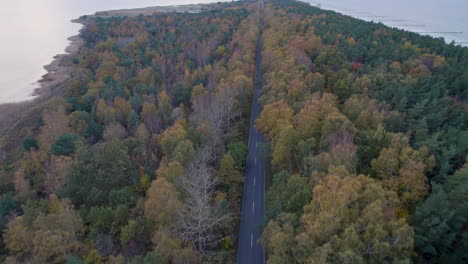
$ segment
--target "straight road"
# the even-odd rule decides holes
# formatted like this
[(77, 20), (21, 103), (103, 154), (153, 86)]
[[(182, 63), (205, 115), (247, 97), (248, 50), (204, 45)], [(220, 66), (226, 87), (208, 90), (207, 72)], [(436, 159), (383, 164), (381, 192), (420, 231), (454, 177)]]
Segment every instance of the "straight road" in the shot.
[(252, 263), (257, 264), (265, 263), (265, 257), (263, 247), (256, 241), (260, 238), (260, 233), (258, 229), (259, 225), (263, 223), (265, 215), (265, 167), (264, 152), (262, 146), (265, 138), (255, 129), (254, 124), (260, 113), (260, 106), (257, 99), (259, 98), (262, 78), (261, 72), (262, 56), (262, 40), (261, 36), (263, 27), (263, 0), (259, 0), (261, 12), (261, 16), (259, 24), (260, 32), (258, 39), (256, 55), (256, 68), (252, 106), (248, 144), (249, 154), (247, 159), (245, 175), (243, 198), (241, 215), (239, 239), (237, 257), (237, 263), (242, 264), (248, 264)]

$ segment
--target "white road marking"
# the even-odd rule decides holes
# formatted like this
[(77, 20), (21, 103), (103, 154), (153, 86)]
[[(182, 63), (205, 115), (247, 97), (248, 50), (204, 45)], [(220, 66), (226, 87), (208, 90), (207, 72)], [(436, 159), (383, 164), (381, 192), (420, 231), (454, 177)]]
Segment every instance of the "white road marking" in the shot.
[(252, 212), (254, 213), (255, 207), (255, 202), (253, 202)]
[[(263, 168), (264, 172), (263, 183), (264, 191), (263, 189), (264, 198), (263, 203), (265, 203), (265, 184), (266, 186), (265, 181), (266, 181), (265, 174), (265, 168)], [(265, 210), (264, 209), (263, 214), (264, 212), (264, 218), (266, 214)]]
[(251, 232), (251, 248), (253, 248), (253, 235)]

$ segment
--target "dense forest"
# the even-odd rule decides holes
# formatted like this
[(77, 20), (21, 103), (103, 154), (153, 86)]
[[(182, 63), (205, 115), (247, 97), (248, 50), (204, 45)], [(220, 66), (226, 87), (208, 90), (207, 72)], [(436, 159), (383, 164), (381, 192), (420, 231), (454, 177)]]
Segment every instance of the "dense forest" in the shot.
[(468, 49), (436, 39), (360, 20), (291, 0), (266, 0), (263, 14), (264, 28), (259, 31), (260, 5), (255, 2), (218, 3), (199, 13), (158, 13), (133, 17), (82, 16), (84, 46), (68, 60), (73, 70), (70, 80), (15, 125), (0, 132), (0, 260), (4, 263), (145, 263), (235, 263), (248, 137), (258, 37), (263, 39), (262, 83), (260, 100), (262, 111), (254, 126), (266, 137), (268, 176), (265, 224), (259, 228), (267, 263), (468, 263), (468, 133)]
[(1, 203), (2, 254), (6, 263), (198, 263), (204, 260), (219, 263), (234, 262), (237, 238), (238, 218), (242, 196), (242, 178), (247, 149), (245, 140), (252, 92), (256, 41), (258, 37), (258, 17), (256, 5), (251, 3), (216, 4), (203, 13), (159, 13), (152, 16), (126, 17), (83, 17), (82, 21), (86, 26), (80, 33), (86, 44), (71, 60), (74, 71), (61, 96), (52, 98), (46, 110), (32, 123), (28, 137), (23, 138), (22, 151), (17, 151), (13, 145), (5, 155), (1, 173)]
[(263, 84), (261, 100), (264, 108), (256, 124), (257, 128), (268, 137), (270, 143), (272, 182), (267, 195), (267, 222), (261, 240), (266, 250), (268, 263), (466, 263), (468, 259), (468, 206), (467, 123), (468, 48), (445, 44), (443, 40), (392, 29), (379, 24), (366, 22), (292, 1), (271, 1), (265, 9)]

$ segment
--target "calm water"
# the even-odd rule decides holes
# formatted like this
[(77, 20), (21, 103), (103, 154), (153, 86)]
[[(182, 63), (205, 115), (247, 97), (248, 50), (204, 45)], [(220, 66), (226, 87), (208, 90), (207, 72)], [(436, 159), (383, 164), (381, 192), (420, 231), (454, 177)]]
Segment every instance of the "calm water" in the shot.
[[(82, 15), (104, 10), (152, 6), (175, 5), (198, 3), (218, 2), (218, 0), (53, 0), (4, 0), (0, 12), (0, 78), (0, 103), (19, 101), (30, 99), (34, 89), (38, 87), (37, 81), (45, 72), (43, 66), (51, 62), (53, 56), (63, 52), (68, 43), (67, 37), (77, 34), (80, 26), (69, 21)], [(449, 42), (453, 40), (465, 45), (468, 43), (468, 0), (371, 0), (302, 0), (314, 4), (319, 3), (322, 8), (330, 9), (367, 20), (380, 21), (388, 25), (398, 27), (417, 32), (464, 32), (462, 33), (431, 33), (435, 36), (443, 37)]]
[(95, 0), (2, 0), (0, 12), (0, 103), (20, 101), (32, 98), (31, 94), (38, 86), (37, 82), (46, 72), (42, 67), (50, 63), (56, 54), (63, 53), (68, 43), (67, 37), (77, 34), (81, 26), (70, 22), (70, 20), (86, 14), (93, 14), (97, 11), (153, 6), (178, 5), (198, 3), (221, 2), (226, 0)]
[(455, 41), (458, 45), (468, 46), (468, 0), (366, 0), (302, 0), (302, 1), (321, 6), (321, 8), (333, 10), (348, 15), (370, 21), (382, 22), (387, 25), (411, 31), (430, 35), (436, 37), (442, 37), (448, 42)]

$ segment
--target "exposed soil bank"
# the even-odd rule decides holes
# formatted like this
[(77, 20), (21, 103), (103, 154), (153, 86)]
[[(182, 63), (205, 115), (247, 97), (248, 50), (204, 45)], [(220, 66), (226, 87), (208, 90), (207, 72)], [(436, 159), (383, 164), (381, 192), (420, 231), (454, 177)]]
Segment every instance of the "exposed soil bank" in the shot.
[[(72, 70), (71, 61), (72, 56), (77, 53), (84, 43), (84, 40), (78, 35), (74, 35), (76, 36), (69, 37), (70, 43), (65, 50), (66, 54), (59, 54), (55, 56), (53, 61), (49, 64), (43, 67), (48, 72), (38, 81), (41, 86), (34, 91), (34, 95), (43, 95), (47, 94), (52, 91), (52, 89), (62, 84), (70, 78), (70, 74)], [(85, 20), (76, 19), (71, 21), (74, 23), (77, 23), (85, 25)]]

